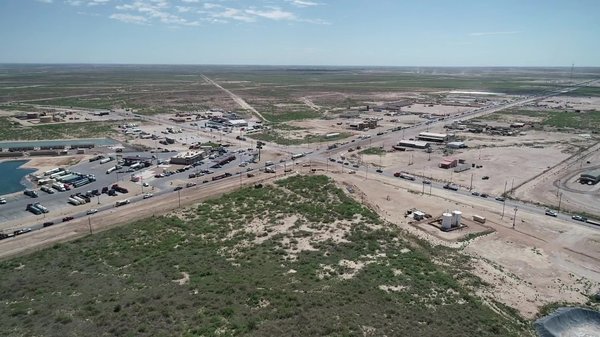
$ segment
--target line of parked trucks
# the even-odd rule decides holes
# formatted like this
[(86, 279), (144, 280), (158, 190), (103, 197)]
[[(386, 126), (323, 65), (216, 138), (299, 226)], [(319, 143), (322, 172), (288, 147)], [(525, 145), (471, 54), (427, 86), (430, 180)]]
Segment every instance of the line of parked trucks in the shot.
[(96, 181), (95, 176), (90, 174), (84, 174), (63, 169), (64, 168), (55, 168), (44, 173), (44, 178), (37, 179), (38, 185), (42, 185), (41, 190), (50, 194), (56, 193), (52, 189), (63, 192), (72, 188), (80, 187), (90, 183)]

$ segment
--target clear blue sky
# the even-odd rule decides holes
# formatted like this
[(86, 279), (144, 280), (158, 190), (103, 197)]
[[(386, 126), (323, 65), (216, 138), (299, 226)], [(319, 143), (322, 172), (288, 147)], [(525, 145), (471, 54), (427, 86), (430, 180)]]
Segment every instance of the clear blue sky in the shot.
[(104, 63), (330, 65), (449, 66), (571, 66), (600, 66), (600, 0), (375, 0), (55, 0), (0, 0), (0, 63)]

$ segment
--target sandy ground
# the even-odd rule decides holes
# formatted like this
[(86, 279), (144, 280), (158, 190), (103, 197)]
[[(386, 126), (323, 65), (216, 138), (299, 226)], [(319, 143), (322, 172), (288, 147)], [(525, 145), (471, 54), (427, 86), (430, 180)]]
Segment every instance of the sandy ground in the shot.
[(428, 104), (414, 104), (402, 108), (402, 111), (418, 114), (427, 114), (443, 116), (459, 113), (475, 109), (471, 107), (458, 106), (440, 105), (434, 104), (432, 107)]
[[(423, 196), (405, 191), (401, 180), (377, 176), (378, 183), (355, 175), (341, 174), (330, 174), (337, 181), (354, 186), (355, 190), (354, 196), (359, 200), (366, 199), (378, 213), (390, 222), (408, 231), (433, 243), (462, 248), (463, 252), (473, 256), (474, 272), (491, 286), (480, 292), (484, 297), (498, 301), (515, 308), (526, 318), (533, 318), (542, 305), (556, 301), (577, 302), (581, 303), (587, 301), (586, 295), (598, 290), (600, 283), (600, 231), (576, 224), (564, 222), (544, 216), (519, 212), (516, 229), (512, 229), (512, 216), (500, 217), (500, 210), (484, 199), (474, 202), (469, 198), (442, 191), (434, 191), (432, 196), (427, 195)], [(466, 242), (453, 241), (451, 233), (441, 233), (435, 236), (407, 223), (408, 219), (404, 218), (404, 212), (412, 206), (437, 216), (444, 211), (457, 209), (463, 211), (463, 217), (469, 217), (475, 214), (484, 216), (489, 220), (485, 223), (496, 231), (494, 233)]]
[(555, 96), (539, 102), (534, 106), (546, 107), (556, 109), (568, 109), (591, 110), (600, 110), (600, 97), (581, 97), (559, 96)]
[[(582, 185), (576, 182), (581, 173), (589, 169), (599, 168), (600, 164), (600, 143), (590, 147), (581, 155), (576, 156), (541, 175), (536, 179), (515, 190), (514, 196), (518, 198), (548, 205), (552, 205), (557, 208), (560, 201), (560, 209), (566, 209), (575, 212), (584, 212), (596, 215), (600, 217), (600, 183), (594, 186)], [(590, 160), (590, 164), (586, 163)]]
[(72, 166), (76, 164), (83, 160), (91, 156), (74, 155), (74, 156), (45, 157), (29, 157), (26, 159), (30, 160), (21, 167), (24, 168), (28, 168), (37, 169), (37, 171), (32, 174), (40, 174), (46, 171), (59, 167)]
[[(555, 165), (572, 155), (565, 151), (570, 149), (570, 145), (560, 144), (553, 144), (542, 148), (537, 148), (522, 146), (511, 146), (499, 148), (463, 149), (456, 151), (453, 155), (446, 156), (439, 150), (429, 154), (422, 150), (399, 152), (389, 152), (382, 156), (374, 155), (363, 155), (362, 160), (376, 166), (382, 166), (383, 170), (391, 172), (405, 171), (420, 176), (439, 181), (451, 181), (467, 188), (471, 187), (471, 176), (473, 176), (473, 190), (494, 195), (503, 194), (505, 186), (509, 191), (512, 186), (516, 186), (534, 177), (551, 165)], [(469, 164), (481, 165), (483, 168), (474, 168), (458, 173), (451, 169), (443, 169), (438, 167), (441, 160), (448, 157), (459, 159), (463, 159)], [(544, 158), (544, 160), (531, 160), (531, 158)], [(483, 176), (488, 176), (490, 180), (482, 180)], [(384, 147), (388, 150), (392, 145)], [(358, 160), (361, 155), (356, 155)]]

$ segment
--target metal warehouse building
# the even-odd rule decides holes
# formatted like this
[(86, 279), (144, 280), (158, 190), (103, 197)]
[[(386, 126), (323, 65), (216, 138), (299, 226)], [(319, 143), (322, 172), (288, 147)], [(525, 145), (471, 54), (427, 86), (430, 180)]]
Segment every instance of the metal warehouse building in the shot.
[(423, 141), (440, 142), (444, 142), (448, 140), (448, 136), (447, 134), (443, 134), (426, 132), (422, 132), (418, 135), (418, 139)]
[(579, 181), (584, 184), (597, 184), (600, 180), (600, 169), (596, 169), (596, 170), (587, 171), (587, 172), (581, 174)]
[(429, 148), (430, 146), (429, 142), (421, 141), (420, 141), (400, 140), (396, 146), (401, 147), (405, 147), (422, 149)]
[(223, 123), (227, 126), (234, 127), (248, 127), (248, 123), (246, 120), (242, 119), (232, 119), (234, 120), (229, 120)]

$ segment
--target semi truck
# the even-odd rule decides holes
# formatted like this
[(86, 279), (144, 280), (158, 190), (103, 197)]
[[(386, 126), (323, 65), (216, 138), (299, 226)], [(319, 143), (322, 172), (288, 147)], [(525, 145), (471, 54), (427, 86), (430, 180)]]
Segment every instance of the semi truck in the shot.
[(49, 176), (50, 175), (58, 172), (64, 170), (61, 168), (56, 168), (49, 170), (45, 172), (44, 173), (45, 176)]
[(106, 174), (109, 174), (115, 171), (116, 169), (117, 171), (117, 167), (115, 166), (112, 167), (108, 169), (107, 168)]
[(38, 215), (42, 214), (42, 211), (38, 208), (33, 205), (34, 204), (29, 204), (26, 206), (26, 210), (36, 215)]
[(53, 183), (52, 185), (52, 189), (53, 188), (58, 191), (63, 192), (67, 189), (64, 188), (64, 185), (60, 183)]
[(213, 176), (212, 179), (214, 181), (226, 178), (231, 176), (233, 174), (229, 173), (225, 173), (215, 176)]
[(35, 203), (32, 205), (42, 211), (42, 213), (49, 213), (49, 210), (44, 206), (39, 203)]
[(43, 186), (42, 185), (41, 190), (49, 194), (53, 194), (56, 192), (53, 189), (47, 186)]
[(108, 158), (104, 158), (99, 161), (100, 164), (104, 164), (109, 162), (113, 160), (115, 158), (109, 157)]
[(129, 199), (125, 199), (123, 200), (118, 201), (115, 203), (115, 207), (117, 207), (125, 205), (130, 203), (130, 200)]
[(139, 162), (137, 163), (136, 163), (130, 166), (130, 169), (136, 170), (140, 169), (144, 167), (144, 164), (143, 164)]
[(85, 204), (86, 203), (85, 199), (82, 198), (76, 195), (71, 195), (71, 199), (72, 198), (78, 201), (80, 205), (81, 204)]
[(444, 189), (454, 190), (452, 191), (457, 191), (459, 189), (458, 186), (450, 183), (448, 183), (443, 186)]
[(417, 179), (413, 176), (404, 172), (397, 172), (393, 174), (395, 175), (393, 176), (398, 177), (404, 179), (413, 181)]
[(53, 183), (57, 181), (56, 180), (52, 178), (47, 178), (49, 179), (40, 179), (37, 181), (38, 185), (48, 185)]
[(24, 191), (24, 194), (32, 198), (36, 198), (38, 197), (38, 193), (36, 191), (27, 189), (27, 190)]
[(113, 184), (111, 188), (112, 189), (120, 193), (121, 193), (125, 194), (129, 192), (128, 191), (126, 188), (122, 187), (117, 184)]
[(68, 199), (68, 203), (69, 203), (76, 206), (81, 204), (79, 200), (75, 199), (76, 198), (69, 197)]

